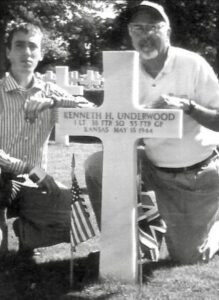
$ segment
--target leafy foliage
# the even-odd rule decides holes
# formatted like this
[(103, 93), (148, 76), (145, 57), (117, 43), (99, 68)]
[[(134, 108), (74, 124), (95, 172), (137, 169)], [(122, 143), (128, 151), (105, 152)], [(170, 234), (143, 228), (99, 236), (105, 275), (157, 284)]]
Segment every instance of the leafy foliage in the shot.
[[(1, 37), (3, 37), (4, 30), (7, 22), (18, 17), (22, 19), (33, 18), (39, 18), (47, 32), (44, 45), (45, 54), (43, 62), (39, 66), (39, 70), (44, 71), (52, 65), (59, 64), (68, 64), (71, 69), (83, 70), (90, 66), (101, 69), (102, 61), (101, 52), (104, 50), (116, 50), (131, 49), (131, 46), (126, 27), (125, 16), (126, 9), (141, 1), (138, 0), (45, 0), (4, 0), (0, 2), (0, 25)], [(219, 7), (218, 0), (195, 0), (191, 1), (185, 0), (153, 0), (156, 2), (163, 5), (168, 13), (172, 26), (172, 40), (174, 44), (187, 48), (200, 53), (207, 58), (213, 66), (217, 67), (217, 50), (219, 47), (219, 39), (216, 34), (219, 17), (218, 18)], [(2, 45), (0, 45), (0, 56), (2, 59), (4, 50)]]
[(218, 15), (217, 17), (218, 5), (218, 1), (216, 0), (209, 1), (205, 0), (198, 0), (190, 1), (183, 0), (175, 2), (173, 0), (169, 1), (165, 0), (167, 1), (162, 1), (166, 6), (169, 13), (171, 22), (173, 25), (172, 39), (175, 44), (200, 53), (208, 59), (210, 63), (214, 64), (215, 62), (217, 50), (219, 46), (218, 42), (216, 42), (217, 30), (216, 32), (217, 23)]

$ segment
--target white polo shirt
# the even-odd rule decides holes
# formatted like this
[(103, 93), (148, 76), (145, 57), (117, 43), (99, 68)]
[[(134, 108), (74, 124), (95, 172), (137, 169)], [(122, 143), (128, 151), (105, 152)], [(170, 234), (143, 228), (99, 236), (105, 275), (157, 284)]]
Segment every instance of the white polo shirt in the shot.
[[(163, 94), (171, 94), (175, 96), (185, 96), (206, 107), (219, 109), (219, 85), (218, 80), (211, 66), (199, 55), (193, 52), (171, 46), (168, 53), (168, 57), (163, 68), (156, 78), (152, 78), (145, 70), (140, 69), (140, 87), (139, 91), (140, 95), (140, 105), (151, 107)], [(189, 116), (184, 113), (183, 126), (183, 139), (144, 139), (147, 156), (153, 161), (155, 165), (162, 167), (186, 167), (197, 163), (205, 159), (210, 155), (217, 144), (219, 144), (219, 133), (210, 130), (202, 126)]]

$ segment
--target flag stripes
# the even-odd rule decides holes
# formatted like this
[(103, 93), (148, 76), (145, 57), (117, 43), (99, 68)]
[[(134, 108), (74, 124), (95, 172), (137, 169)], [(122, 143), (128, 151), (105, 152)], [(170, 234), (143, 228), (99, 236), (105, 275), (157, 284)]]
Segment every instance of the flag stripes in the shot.
[(92, 238), (96, 235), (96, 232), (94, 227), (90, 219), (90, 215), (84, 199), (82, 198), (81, 193), (76, 177), (74, 176), (73, 180), (72, 181), (72, 186), (71, 190), (72, 194), (71, 215), (71, 236), (72, 246), (74, 247), (81, 243), (86, 241)]
[(13, 200), (14, 201), (18, 195), (18, 193), (19, 193), (21, 189), (21, 185), (18, 181), (12, 180), (11, 181), (11, 193), (9, 199), (9, 200), (11, 204)]

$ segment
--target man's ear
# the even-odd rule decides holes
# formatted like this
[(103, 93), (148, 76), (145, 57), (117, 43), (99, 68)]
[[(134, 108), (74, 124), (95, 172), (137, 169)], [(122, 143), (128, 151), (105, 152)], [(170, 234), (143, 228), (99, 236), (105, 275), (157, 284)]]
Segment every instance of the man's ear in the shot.
[(44, 57), (44, 53), (41, 52), (41, 55), (39, 61), (42, 61)]
[(44, 52), (42, 48), (41, 48), (39, 61), (42, 61), (44, 57)]
[(130, 26), (128, 26), (128, 33), (131, 38), (132, 34)]
[(10, 49), (8, 48), (6, 48), (6, 55), (7, 59), (9, 59), (10, 53)]
[(171, 35), (172, 31), (170, 27), (167, 29), (167, 34), (170, 39)]

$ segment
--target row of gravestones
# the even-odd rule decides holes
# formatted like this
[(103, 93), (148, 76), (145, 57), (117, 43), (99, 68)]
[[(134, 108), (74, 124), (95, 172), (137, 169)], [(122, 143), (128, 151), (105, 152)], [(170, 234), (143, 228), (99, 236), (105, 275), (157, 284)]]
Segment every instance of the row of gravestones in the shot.
[[(84, 96), (84, 89), (103, 89), (104, 80), (102, 76), (98, 71), (90, 70), (87, 71), (87, 74), (81, 76), (78, 71), (69, 71), (69, 67), (65, 66), (55, 66), (55, 73), (52, 71), (48, 71), (43, 75), (39, 75), (44, 81), (56, 83), (58, 85), (70, 94), (77, 96)], [(56, 143), (60, 143), (69, 146), (69, 135), (63, 136), (59, 128), (59, 124), (57, 123), (54, 130), (52, 134), (53, 135), (52, 139), (54, 139)]]
[(72, 91), (75, 94), (79, 93), (80, 96), (84, 88), (87, 89), (99, 89), (103, 88), (103, 83), (104, 81), (102, 75), (97, 71), (91, 70), (87, 70), (87, 74), (81, 74), (77, 71), (69, 71), (68, 67), (57, 66), (55, 69), (55, 72), (48, 70), (45, 74), (40, 76), (46, 81), (50, 81), (56, 83), (57, 81), (57, 74), (60, 72), (66, 76), (65, 79), (66, 80), (65, 85), (68, 85), (76, 89)]

